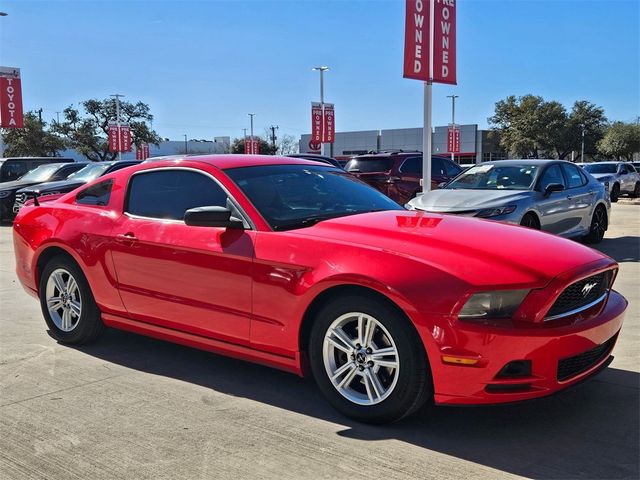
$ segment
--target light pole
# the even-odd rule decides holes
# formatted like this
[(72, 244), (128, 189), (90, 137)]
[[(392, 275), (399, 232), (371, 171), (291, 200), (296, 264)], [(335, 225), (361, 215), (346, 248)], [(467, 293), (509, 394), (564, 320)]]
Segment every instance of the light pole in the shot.
[(253, 135), (254, 137), (253, 119), (255, 115), (255, 113), (247, 113), (250, 117), (250, 144), (249, 142), (250, 148), (250, 152), (251, 154), (255, 154), (254, 149), (254, 144)]
[[(319, 66), (314, 68), (311, 70), (320, 72), (320, 99), (323, 122), (324, 123), (324, 82), (323, 77), (325, 71), (329, 70), (329, 67), (325, 66)], [(325, 154), (324, 144), (321, 140), (321, 155)], [(324, 131), (323, 136), (324, 138)], [(324, 130), (324, 124), (323, 128)]]
[(188, 149), (187, 134), (183, 134), (184, 138), (184, 142), (185, 154), (186, 156), (188, 153)]
[(120, 97), (124, 97), (124, 95), (118, 94), (112, 94), (114, 95), (110, 95), (110, 96), (115, 98), (116, 110), (116, 119), (118, 138), (118, 160), (121, 160), (121, 147), (120, 143), (121, 139), (120, 132), (120, 103), (119, 99)]
[[(458, 95), (448, 95), (447, 98), (451, 98), (452, 102), (452, 120), (453, 140), (453, 146), (455, 146), (455, 99), (459, 97)], [(451, 160), (455, 163), (455, 154), (453, 150), (456, 148), (452, 148), (451, 156)]]
[(582, 133), (581, 138), (582, 136), (581, 143), (581, 163), (584, 163), (584, 144), (585, 130), (585, 126), (586, 125), (582, 124)]

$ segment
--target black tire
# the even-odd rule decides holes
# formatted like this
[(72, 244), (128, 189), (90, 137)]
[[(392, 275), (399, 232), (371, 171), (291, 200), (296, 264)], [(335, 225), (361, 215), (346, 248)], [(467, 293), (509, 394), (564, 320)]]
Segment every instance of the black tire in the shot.
[(634, 198), (639, 198), (640, 196), (640, 182), (637, 182), (635, 185), (633, 192), (631, 195)]
[(534, 213), (530, 212), (529, 212), (525, 214), (521, 220), (520, 225), (525, 227), (539, 230), (540, 228), (540, 223), (537, 217)]
[[(309, 353), (312, 373), (320, 390), (331, 405), (343, 414), (358, 421), (375, 424), (387, 423), (398, 420), (418, 410), (433, 394), (431, 374), (427, 357), (421, 340), (410, 321), (400, 312), (383, 300), (374, 296), (353, 294), (330, 300), (317, 314), (310, 334)], [(332, 382), (325, 366), (324, 347), (325, 335), (333, 323), (353, 312), (362, 313), (372, 318), (386, 330), (376, 327), (375, 334), (383, 337), (373, 336), (372, 344), (384, 341), (386, 333), (390, 334), (396, 347), (399, 370), (393, 370), (375, 366), (370, 361), (360, 374), (375, 372), (376, 367), (379, 374), (396, 380), (388, 390), (388, 396), (382, 400), (383, 394), (378, 397), (379, 403), (364, 405), (359, 404), (345, 397)], [(364, 376), (354, 378), (345, 386), (365, 390)], [(354, 354), (349, 361), (346, 353), (336, 350), (337, 355), (343, 355), (345, 364), (350, 363), (359, 368), (363, 365), (358, 363)]]
[(593, 213), (589, 233), (584, 238), (584, 243), (595, 244), (600, 243), (602, 240), (608, 227), (608, 221), (606, 209), (602, 205), (598, 205)]
[(610, 193), (610, 199), (612, 203), (617, 203), (620, 195), (620, 187), (617, 183), (613, 185), (613, 186)]
[[(83, 273), (75, 261), (65, 256), (56, 256), (49, 261), (43, 269), (39, 284), (39, 295), (42, 312), (52, 337), (63, 344), (82, 344), (95, 340), (103, 331), (105, 327), (101, 319), (101, 313), (95, 301), (89, 285)], [(51, 287), (55, 298), (66, 298), (59, 308), (54, 312), (50, 312), (47, 306), (47, 298), (51, 298), (47, 292), (48, 285), (50, 278), (54, 286)], [(80, 315), (74, 314), (69, 316), (68, 330), (64, 327), (65, 309), (62, 305), (70, 305), (72, 301), (80, 304)], [(62, 293), (53, 278), (54, 273), (58, 276), (66, 287)], [(70, 276), (76, 282), (77, 288), (69, 289), (69, 280)], [(69, 306), (69, 311), (74, 309)], [(58, 292), (57, 297), (54, 292)]]

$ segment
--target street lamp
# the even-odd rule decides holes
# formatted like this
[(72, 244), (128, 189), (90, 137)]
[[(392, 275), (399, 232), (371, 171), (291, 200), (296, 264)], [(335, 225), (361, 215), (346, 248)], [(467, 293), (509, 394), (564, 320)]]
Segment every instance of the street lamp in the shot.
[(455, 99), (459, 97), (458, 95), (448, 95), (447, 98), (451, 98), (452, 102), (452, 119), (453, 141), (453, 146), (451, 154), (451, 159), (454, 163), (455, 161), (455, 152), (454, 154), (455, 146)]
[[(324, 118), (324, 82), (323, 77), (325, 71), (329, 70), (329, 66), (320, 66), (312, 68), (312, 71), (320, 71), (320, 100), (321, 106), (322, 118)], [(324, 155), (324, 144), (321, 140), (321, 155)]]
[(584, 145), (585, 129), (585, 125), (583, 124), (581, 125), (582, 129), (582, 133), (581, 148), (581, 163), (584, 163)]

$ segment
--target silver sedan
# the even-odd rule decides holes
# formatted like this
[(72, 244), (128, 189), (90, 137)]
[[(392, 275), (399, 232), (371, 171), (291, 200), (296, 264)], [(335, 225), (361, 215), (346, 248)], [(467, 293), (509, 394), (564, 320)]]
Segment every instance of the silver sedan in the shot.
[(471, 216), (521, 225), (546, 231), (568, 238), (582, 238), (589, 243), (597, 243), (601, 241), (608, 227), (611, 205), (609, 196), (604, 186), (588, 173), (570, 162), (554, 160), (505, 160), (479, 164), (463, 172), (443, 188), (426, 193), (413, 199), (406, 205), (407, 209)]

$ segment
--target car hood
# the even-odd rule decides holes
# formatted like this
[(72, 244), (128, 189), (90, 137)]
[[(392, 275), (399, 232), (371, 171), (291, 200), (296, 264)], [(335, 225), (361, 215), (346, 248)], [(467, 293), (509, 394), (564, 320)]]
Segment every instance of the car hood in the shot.
[(473, 209), (494, 207), (522, 200), (531, 196), (532, 191), (496, 190), (450, 189), (440, 189), (431, 191), (417, 197), (409, 203), (417, 209), (430, 211), (451, 212)]
[(30, 193), (35, 192), (40, 194), (48, 192), (60, 192), (62, 191), (69, 192), (74, 189), (85, 184), (85, 182), (74, 181), (68, 180), (62, 180), (62, 181), (39, 183), (41, 184), (32, 184), (26, 188), (23, 188), (22, 192), (26, 192)]
[(291, 234), (317, 237), (334, 242), (353, 245), (411, 258), (417, 261), (436, 268), (477, 287), (485, 286), (511, 288), (517, 285), (538, 289), (560, 274), (605, 259), (613, 261), (601, 253), (573, 241), (528, 228), (475, 218), (434, 214), (417, 211), (402, 211), (398, 210), (363, 214), (322, 221), (311, 227), (290, 231)]
[(0, 191), (10, 190), (14, 190), (15, 191), (21, 188), (33, 185), (34, 185), (38, 182), (33, 182), (16, 180), (14, 181), (0, 183)]
[(599, 180), (601, 180), (609, 178), (613, 178), (617, 175), (613, 173), (594, 173), (596, 174), (591, 174), (593, 177)]

